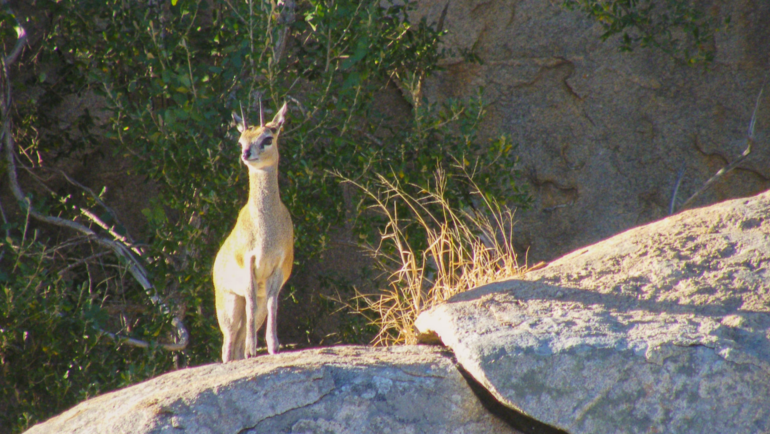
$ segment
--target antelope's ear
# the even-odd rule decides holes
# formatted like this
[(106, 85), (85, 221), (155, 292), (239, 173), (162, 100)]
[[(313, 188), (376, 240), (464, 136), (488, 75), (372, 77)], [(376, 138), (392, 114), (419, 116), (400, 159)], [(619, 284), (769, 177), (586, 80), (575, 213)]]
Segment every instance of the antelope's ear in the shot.
[(247, 127), (245, 119), (239, 116), (234, 112), (232, 112), (232, 116), (233, 120), (236, 125), (237, 130), (241, 133), (247, 129)]
[(287, 104), (285, 102), (282, 107), (279, 109), (278, 113), (274, 116), (273, 120), (265, 126), (270, 129), (275, 133), (276, 133), (281, 129), (283, 124), (285, 121), (285, 116), (288, 110)]

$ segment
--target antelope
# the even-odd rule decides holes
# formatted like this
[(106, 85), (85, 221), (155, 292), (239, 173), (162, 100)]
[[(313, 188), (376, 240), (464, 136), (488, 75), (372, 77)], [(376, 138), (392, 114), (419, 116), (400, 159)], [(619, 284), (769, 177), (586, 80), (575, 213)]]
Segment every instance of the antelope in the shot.
[(278, 178), (278, 164), (279, 160), (278, 139), (288, 109), (285, 103), (269, 123), (263, 124), (260, 106), (260, 125), (248, 127), (246, 120), (233, 114), (240, 133), (241, 159), (248, 169), (249, 179), (249, 195), (247, 203), (240, 211), (235, 226), (219, 249), (213, 268), (213, 280), (215, 291), (217, 319), (223, 335), (222, 361), (226, 362), (256, 356), (257, 344), (257, 332), (267, 318), (265, 337), (268, 351), (272, 355), (278, 351), (277, 322), (278, 294), (291, 273), (293, 262), (293, 225), (289, 212), (279, 197)]

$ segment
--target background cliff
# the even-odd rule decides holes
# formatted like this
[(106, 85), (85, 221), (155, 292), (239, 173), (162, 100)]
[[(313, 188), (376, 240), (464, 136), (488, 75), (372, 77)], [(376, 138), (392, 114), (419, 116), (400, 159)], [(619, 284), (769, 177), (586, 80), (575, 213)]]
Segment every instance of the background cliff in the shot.
[[(639, 48), (622, 53), (620, 36), (601, 41), (606, 28), (577, 10), (566, 10), (560, 1), (491, 1), (452, 1), (446, 9), (444, 46), (474, 52), (482, 62), (469, 64), (459, 57), (443, 59), (444, 69), (427, 82), (426, 94), (435, 99), (473, 95), (482, 86), (489, 108), (482, 129), (492, 134), (502, 130), (512, 136), (535, 202), (531, 210), (518, 213), (519, 223), (516, 241), (519, 248), (529, 248), (530, 261), (551, 260), (577, 248), (668, 215), (679, 171), (684, 170), (678, 196), (681, 203), (721, 168), (738, 158), (745, 149), (747, 132), (758, 94), (770, 71), (770, 46), (763, 42), (770, 38), (770, 5), (762, 1), (702, 2), (704, 13), (720, 22), (730, 16), (730, 24), (709, 41), (715, 59), (705, 66), (689, 64), (681, 58), (653, 48)], [(766, 146), (770, 116), (770, 92), (763, 93), (757, 114), (758, 140), (749, 158), (689, 205), (700, 206), (731, 198), (754, 194), (770, 187), (770, 147)], [(419, 1), (418, 11), (432, 21), (440, 19), (445, 1)]]

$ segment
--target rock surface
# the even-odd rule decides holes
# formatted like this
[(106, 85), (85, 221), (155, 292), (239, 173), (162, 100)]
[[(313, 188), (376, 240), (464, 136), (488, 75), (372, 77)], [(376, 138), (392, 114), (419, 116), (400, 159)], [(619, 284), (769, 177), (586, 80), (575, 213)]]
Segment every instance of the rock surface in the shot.
[(684, 433), (716, 432), (743, 433), (770, 432), (770, 191), (757, 196), (690, 211), (621, 234), (568, 255), (521, 279), (495, 283), (454, 297), (448, 303), (421, 314), (416, 323), (421, 333), (435, 332), (452, 349), (461, 365), (505, 404), (540, 421), (572, 433), (649, 432)]
[(374, 348), (358, 347), (333, 347), (326, 349), (299, 351), (226, 364), (215, 364), (172, 372), (134, 386), (91, 399), (54, 418), (29, 429), (27, 434), (72, 433), (138, 434), (143, 433), (333, 433), (510, 433), (516, 432), (485, 410), (445, 352), (425, 347)]
[[(728, 161), (734, 161), (745, 148), (746, 133), (758, 93), (766, 77), (770, 51), (770, 1), (707, 1), (707, 13), (718, 19), (731, 15), (732, 25), (713, 39), (717, 57), (708, 69), (688, 66), (655, 49), (638, 49), (631, 53), (619, 53), (617, 37), (601, 42), (602, 27), (579, 12), (563, 9), (561, 0), (418, 0), (415, 18), (425, 17), (428, 23), (438, 22), (447, 3), (444, 28), (449, 32), (444, 39), (447, 48), (474, 51), (483, 63), (467, 63), (459, 56), (444, 61), (445, 70), (434, 75), (423, 87), (430, 100), (473, 97), (483, 86), (488, 115), (481, 130), (491, 137), (503, 133), (511, 135), (535, 200), (533, 210), (517, 212), (517, 247), (529, 248), (530, 261), (550, 260), (633, 227), (666, 217), (679, 169), (685, 168), (679, 198), (687, 198)], [(695, 206), (756, 194), (770, 187), (770, 148), (767, 144), (770, 125), (770, 93), (766, 88), (757, 115), (757, 146), (737, 170), (724, 177), (696, 201)]]

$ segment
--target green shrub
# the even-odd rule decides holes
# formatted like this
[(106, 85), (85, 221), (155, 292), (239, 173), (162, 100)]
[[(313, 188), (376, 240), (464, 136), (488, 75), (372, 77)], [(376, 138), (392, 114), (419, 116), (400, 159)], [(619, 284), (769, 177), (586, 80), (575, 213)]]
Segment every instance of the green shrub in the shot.
[(715, 7), (704, 3), (687, 0), (564, 0), (563, 5), (569, 9), (579, 9), (589, 17), (600, 23), (605, 32), (600, 37), (604, 40), (619, 35), (620, 51), (631, 51), (637, 47), (650, 47), (658, 49), (690, 64), (703, 63), (707, 64), (714, 60), (715, 50), (713, 39), (715, 34), (725, 29), (730, 23), (729, 15), (721, 22), (715, 18)]
[(33, 236), (31, 240), (7, 238), (0, 242), (3, 268), (0, 272), (0, 427), (12, 427), (17, 431), (97, 394), (141, 381), (173, 368), (173, 359), (157, 348), (145, 350), (114, 344), (96, 331), (97, 327), (116, 326), (108, 317), (105, 302), (109, 291), (102, 285), (90, 288), (88, 280), (80, 283), (67, 279), (64, 264), (56, 264), (54, 252)]

